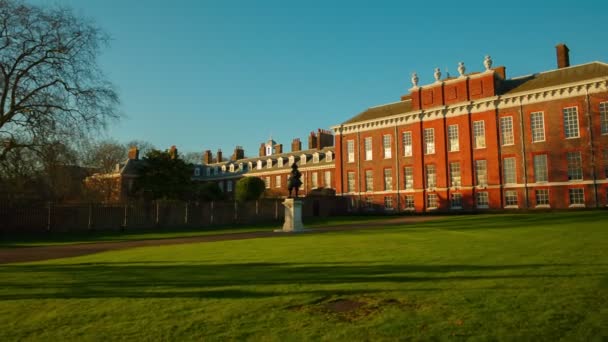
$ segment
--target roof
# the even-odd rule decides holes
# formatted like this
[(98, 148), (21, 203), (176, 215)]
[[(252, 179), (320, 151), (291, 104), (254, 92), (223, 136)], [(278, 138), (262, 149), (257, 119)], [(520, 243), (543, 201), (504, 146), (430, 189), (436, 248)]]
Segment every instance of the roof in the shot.
[(356, 116), (350, 119), (342, 124), (348, 124), (356, 122), (371, 120), (394, 115), (405, 113), (412, 110), (411, 98), (406, 100), (402, 101), (379, 106), (369, 108)]

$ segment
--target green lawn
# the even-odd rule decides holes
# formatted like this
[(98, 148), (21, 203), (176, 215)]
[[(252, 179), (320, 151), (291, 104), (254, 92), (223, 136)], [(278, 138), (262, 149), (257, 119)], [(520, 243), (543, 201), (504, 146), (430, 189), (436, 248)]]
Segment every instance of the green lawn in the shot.
[(306, 340), (434, 340), (438, 339), (580, 341), (608, 339), (608, 211), (587, 212), (464, 216), (406, 226), (258, 239), (132, 249), (73, 258), (26, 264), (0, 265), (0, 341), (31, 340), (54, 341), (77, 340), (250, 340), (273, 341)]

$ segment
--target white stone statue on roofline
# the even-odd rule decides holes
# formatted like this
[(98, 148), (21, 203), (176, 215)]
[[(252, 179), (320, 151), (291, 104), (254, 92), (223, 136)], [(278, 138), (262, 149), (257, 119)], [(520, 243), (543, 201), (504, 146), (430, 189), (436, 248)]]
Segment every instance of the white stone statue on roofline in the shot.
[(491, 69), (493, 61), (492, 62), (491, 56), (487, 55), (486, 55), (483, 63), (486, 69), (486, 71), (489, 71)]
[(412, 73), (411, 77), (411, 81), (413, 85), (413, 87), (418, 87), (419, 78), (416, 72), (415, 72), (413, 73)]
[(440, 81), (441, 77), (441, 73), (440, 68), (435, 68), (434, 75), (435, 80), (438, 82)]
[(459, 62), (458, 65), (458, 70), (460, 78), (465, 76), (465, 72), (466, 68), (465, 67), (464, 62)]

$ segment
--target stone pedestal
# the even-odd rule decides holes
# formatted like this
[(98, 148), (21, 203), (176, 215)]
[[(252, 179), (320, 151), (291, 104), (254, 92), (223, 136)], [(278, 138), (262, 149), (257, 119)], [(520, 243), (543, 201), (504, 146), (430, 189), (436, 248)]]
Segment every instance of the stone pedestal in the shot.
[(282, 229), (274, 230), (277, 232), (300, 232), (305, 230), (302, 221), (302, 201), (298, 199), (288, 198), (284, 200), (283, 204), (285, 208), (285, 220)]

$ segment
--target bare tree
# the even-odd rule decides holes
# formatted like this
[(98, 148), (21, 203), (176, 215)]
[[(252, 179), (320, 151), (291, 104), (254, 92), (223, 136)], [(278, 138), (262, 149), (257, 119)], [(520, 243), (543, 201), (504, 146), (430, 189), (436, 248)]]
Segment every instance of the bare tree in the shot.
[(118, 163), (121, 163), (125, 161), (127, 157), (127, 148), (123, 145), (114, 140), (106, 140), (97, 142), (88, 148), (81, 159), (85, 165), (96, 168), (101, 172), (105, 173), (113, 171)]
[(111, 84), (106, 80), (97, 63), (97, 57), (109, 39), (101, 30), (91, 23), (74, 15), (69, 8), (45, 8), (29, 5), (19, 0), (0, 0), (0, 160), (4, 160), (11, 149), (22, 148), (37, 150), (50, 141), (64, 141), (93, 132), (105, 126), (109, 120), (118, 117), (117, 111), (118, 97)]
[(153, 144), (147, 141), (141, 140), (132, 140), (128, 142), (124, 144), (124, 145), (127, 150), (131, 148), (132, 147), (137, 147), (139, 151), (139, 156), (144, 156), (149, 152), (157, 149)]

